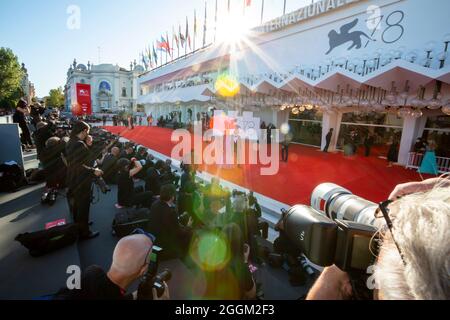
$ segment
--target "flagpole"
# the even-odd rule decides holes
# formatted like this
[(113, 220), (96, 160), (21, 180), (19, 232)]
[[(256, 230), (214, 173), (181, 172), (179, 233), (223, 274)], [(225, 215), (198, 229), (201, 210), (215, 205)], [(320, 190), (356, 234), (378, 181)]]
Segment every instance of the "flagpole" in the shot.
[(228, 0), (228, 14), (230, 14), (230, 9), (231, 11), (230, 4), (230, 0)]
[[(175, 36), (174, 30), (174, 26), (172, 26), (172, 33), (173, 31), (172, 38), (172, 48), (170, 49), (174, 50), (174, 34)], [(173, 54), (172, 53), (172, 57), (171, 58), (173, 62), (174, 58)]]
[(264, 8), (264, 0), (262, 0), (262, 4), (261, 15), (261, 25), (263, 22)]
[(215, 26), (214, 39), (214, 43), (216, 42), (217, 30), (218, 14), (218, 0), (216, 0), (215, 3)]
[(207, 3), (205, 0), (205, 16), (204, 25), (203, 42), (203, 48), (204, 48), (206, 44), (206, 40), (207, 24)]
[(188, 41), (187, 43), (188, 39), (188, 18), (186, 15), (186, 27), (185, 42), (185, 57), (187, 57), (187, 49)]
[(195, 52), (196, 38), (197, 25), (196, 14), (196, 10), (194, 10), (194, 27), (193, 44), (193, 52)]
[(286, 0), (284, 0), (283, 17), (286, 13)]

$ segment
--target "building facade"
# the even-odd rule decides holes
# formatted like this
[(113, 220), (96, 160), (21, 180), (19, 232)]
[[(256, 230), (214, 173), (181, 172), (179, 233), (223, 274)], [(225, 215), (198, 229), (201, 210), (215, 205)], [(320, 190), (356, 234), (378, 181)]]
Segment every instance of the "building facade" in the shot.
[(122, 68), (117, 65), (109, 64), (104, 64), (94, 65), (88, 62), (87, 66), (83, 64), (77, 64), (76, 59), (67, 71), (67, 81), (65, 87), (65, 102), (66, 110), (70, 113), (72, 104), (73, 93), (76, 88), (76, 84), (87, 84), (91, 86), (91, 96), (93, 113), (108, 112), (135, 111), (137, 107), (138, 89), (138, 84), (137, 82), (138, 76), (144, 72), (144, 68), (136, 63), (132, 63), (129, 70)]
[(21, 88), (25, 98), (28, 102), (30, 105), (32, 102), (33, 98), (35, 98), (35, 89), (34, 84), (29, 81), (29, 77), (27, 68), (26, 68), (25, 64), (22, 63), (23, 78), (22, 79), (21, 84)]
[[(450, 157), (450, 21), (446, 16), (450, 9), (450, 2), (446, 0), (425, 1), (416, 0), (322, 0), (253, 29), (240, 43), (222, 43), (211, 46), (144, 74), (139, 79), (140, 95), (137, 102), (145, 106), (146, 113), (156, 117), (181, 110), (183, 122), (189, 119), (189, 113), (207, 112), (213, 108), (221, 110), (250, 111), (267, 124), (272, 123), (278, 128), (288, 123), (294, 142), (323, 148), (326, 143), (326, 134), (334, 128), (330, 151), (343, 150), (355, 141), (363, 147), (370, 136), (373, 141), (375, 155), (385, 157), (392, 143), (399, 143), (398, 163), (408, 165), (416, 138), (422, 137), (436, 142), (442, 157)], [(225, 75), (238, 85), (238, 89), (232, 96), (224, 97), (217, 86), (218, 80)]]

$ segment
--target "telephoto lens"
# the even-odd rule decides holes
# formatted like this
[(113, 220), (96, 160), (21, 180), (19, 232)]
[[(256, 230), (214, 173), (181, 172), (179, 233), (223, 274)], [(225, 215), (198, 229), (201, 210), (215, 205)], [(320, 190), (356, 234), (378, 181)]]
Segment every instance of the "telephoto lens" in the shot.
[(315, 188), (311, 197), (311, 206), (320, 213), (333, 220), (345, 220), (367, 225), (374, 225), (376, 220), (374, 214), (378, 206), (374, 203), (352, 194), (350, 191), (337, 185), (330, 183), (324, 183)]

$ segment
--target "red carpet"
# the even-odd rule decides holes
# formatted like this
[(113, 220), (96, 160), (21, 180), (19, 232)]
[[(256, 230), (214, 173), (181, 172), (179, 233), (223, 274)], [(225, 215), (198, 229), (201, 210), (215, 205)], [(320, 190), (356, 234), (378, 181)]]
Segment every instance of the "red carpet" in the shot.
[[(413, 181), (420, 181), (419, 175), (414, 171), (395, 166), (387, 169), (387, 161), (374, 157), (367, 158), (359, 155), (354, 157), (344, 157), (341, 153), (333, 154), (325, 154), (314, 148), (297, 145), (291, 145), (288, 163), (281, 162), (278, 174), (274, 176), (260, 176), (261, 165), (245, 165), (241, 168), (227, 169), (220, 169), (215, 166), (203, 167), (208, 173), (217, 175), (224, 179), (289, 205), (300, 204), (309, 204), (311, 193), (315, 187), (321, 183), (330, 182), (343, 186), (359, 196), (375, 202), (380, 202), (386, 199), (397, 184)], [(111, 132), (133, 141), (165, 155), (170, 156), (174, 145), (171, 141), (172, 130), (154, 127), (137, 127), (131, 131), (123, 127), (105, 127)]]

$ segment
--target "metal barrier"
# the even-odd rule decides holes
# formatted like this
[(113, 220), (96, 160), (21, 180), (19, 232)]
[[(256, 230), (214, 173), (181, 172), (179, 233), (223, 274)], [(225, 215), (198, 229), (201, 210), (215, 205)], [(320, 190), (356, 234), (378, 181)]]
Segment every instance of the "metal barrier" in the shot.
[[(424, 154), (412, 152), (409, 153), (408, 162), (405, 168), (412, 169), (419, 169), (423, 160), (424, 156)], [(439, 173), (443, 174), (448, 173), (450, 172), (450, 158), (438, 157), (436, 157), (437, 161), (437, 165)]]

